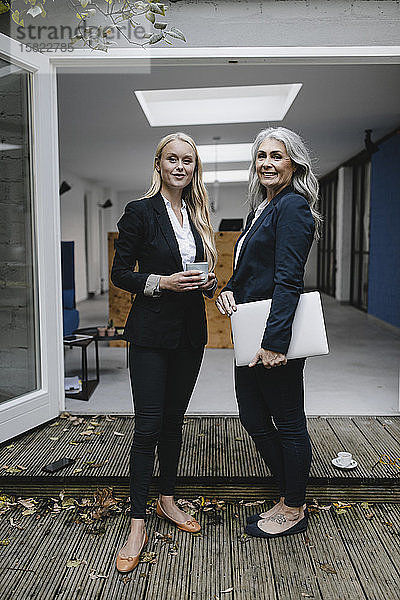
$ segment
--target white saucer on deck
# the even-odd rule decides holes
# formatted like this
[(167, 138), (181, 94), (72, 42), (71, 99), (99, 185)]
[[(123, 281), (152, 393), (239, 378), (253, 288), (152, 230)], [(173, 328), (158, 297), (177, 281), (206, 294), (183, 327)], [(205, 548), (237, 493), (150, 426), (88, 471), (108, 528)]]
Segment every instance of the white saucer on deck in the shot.
[(353, 469), (358, 466), (358, 464), (353, 458), (351, 461), (349, 465), (345, 466), (341, 465), (339, 461), (338, 457), (334, 457), (331, 462), (334, 466), (338, 468), (347, 470), (352, 469)]

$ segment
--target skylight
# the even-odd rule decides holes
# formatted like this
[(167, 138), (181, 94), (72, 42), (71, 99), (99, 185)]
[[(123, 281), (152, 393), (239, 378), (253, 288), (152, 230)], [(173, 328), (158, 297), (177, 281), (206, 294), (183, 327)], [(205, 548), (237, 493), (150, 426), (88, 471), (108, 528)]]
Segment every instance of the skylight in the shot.
[(291, 84), (282, 84), (249, 86), (179, 89), (159, 90), (135, 91), (136, 96), (148, 121), (151, 126), (175, 126), (278, 121), (283, 120), (302, 86), (301, 82)]

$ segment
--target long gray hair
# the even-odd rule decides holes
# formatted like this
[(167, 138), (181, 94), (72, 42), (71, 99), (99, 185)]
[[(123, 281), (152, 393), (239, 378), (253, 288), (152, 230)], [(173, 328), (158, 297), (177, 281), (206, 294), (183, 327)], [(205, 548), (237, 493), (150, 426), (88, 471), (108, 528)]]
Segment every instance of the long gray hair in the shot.
[(304, 196), (309, 204), (311, 212), (315, 222), (316, 230), (315, 238), (318, 239), (322, 218), (315, 206), (318, 200), (319, 188), (319, 184), (317, 179), (312, 170), (311, 161), (309, 154), (304, 142), (298, 134), (288, 129), (281, 127), (270, 127), (261, 131), (257, 136), (252, 147), (252, 159), (249, 176), (248, 196), (248, 200), (251, 210), (255, 210), (260, 203), (266, 198), (266, 189), (260, 182), (256, 170), (256, 160), (259, 147), (265, 139), (270, 138), (277, 140), (283, 143), (292, 162), (296, 167), (292, 180), (292, 184), (296, 192)]

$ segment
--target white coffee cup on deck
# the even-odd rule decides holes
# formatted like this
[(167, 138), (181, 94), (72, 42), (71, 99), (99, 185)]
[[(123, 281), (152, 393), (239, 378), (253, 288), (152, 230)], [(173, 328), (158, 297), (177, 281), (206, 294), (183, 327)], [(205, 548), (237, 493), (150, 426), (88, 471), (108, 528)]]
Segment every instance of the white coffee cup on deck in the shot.
[(338, 452), (336, 461), (340, 466), (345, 467), (349, 466), (352, 462), (352, 454), (348, 452), (342, 451), (343, 452)]

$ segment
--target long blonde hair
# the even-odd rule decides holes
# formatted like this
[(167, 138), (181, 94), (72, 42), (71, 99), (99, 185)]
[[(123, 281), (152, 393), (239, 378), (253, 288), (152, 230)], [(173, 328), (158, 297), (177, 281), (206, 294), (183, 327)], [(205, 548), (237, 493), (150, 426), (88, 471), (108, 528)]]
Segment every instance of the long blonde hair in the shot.
[(162, 184), (161, 176), (156, 167), (157, 162), (161, 159), (162, 150), (170, 142), (177, 139), (187, 142), (191, 146), (194, 151), (196, 159), (196, 164), (191, 182), (184, 188), (182, 197), (186, 204), (191, 218), (203, 241), (206, 258), (209, 265), (209, 269), (213, 271), (217, 261), (217, 253), (215, 245), (213, 229), (212, 230), (208, 204), (208, 195), (203, 182), (203, 172), (202, 165), (195, 142), (191, 137), (186, 134), (181, 132), (177, 132), (168, 135), (161, 139), (156, 150), (154, 160), (154, 168), (150, 187), (143, 197), (152, 197), (160, 191)]

